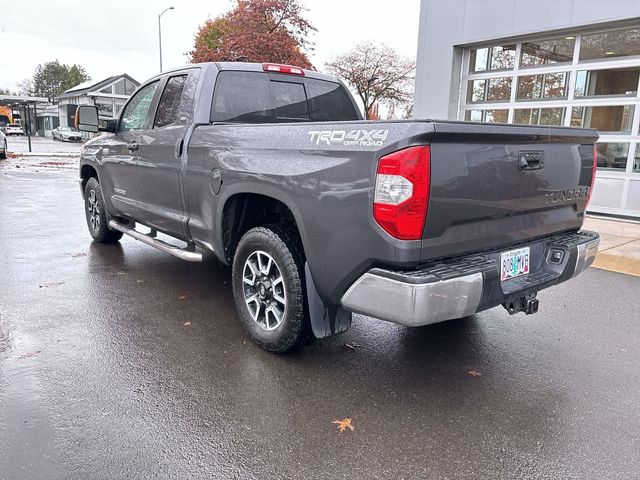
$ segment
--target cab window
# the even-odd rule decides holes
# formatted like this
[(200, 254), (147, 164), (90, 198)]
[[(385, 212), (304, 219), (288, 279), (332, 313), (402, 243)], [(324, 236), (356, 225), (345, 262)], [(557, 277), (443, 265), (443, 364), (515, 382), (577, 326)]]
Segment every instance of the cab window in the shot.
[(119, 131), (126, 131), (143, 130), (148, 117), (150, 108), (156, 89), (158, 85), (158, 80), (145, 86), (135, 94), (126, 106), (123, 112), (120, 124)]

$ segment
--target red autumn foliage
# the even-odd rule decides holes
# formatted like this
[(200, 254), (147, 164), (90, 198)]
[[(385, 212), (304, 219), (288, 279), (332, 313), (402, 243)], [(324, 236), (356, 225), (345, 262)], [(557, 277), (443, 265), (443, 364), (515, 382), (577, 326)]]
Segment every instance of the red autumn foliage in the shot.
[(224, 15), (205, 22), (199, 29), (195, 37), (194, 49), (190, 54), (192, 63), (211, 61), (235, 61), (266, 62), (296, 65), (305, 68), (314, 68), (304, 50), (310, 50), (311, 45), (307, 38), (315, 29), (303, 16), (304, 10), (297, 0), (237, 0), (236, 6)]

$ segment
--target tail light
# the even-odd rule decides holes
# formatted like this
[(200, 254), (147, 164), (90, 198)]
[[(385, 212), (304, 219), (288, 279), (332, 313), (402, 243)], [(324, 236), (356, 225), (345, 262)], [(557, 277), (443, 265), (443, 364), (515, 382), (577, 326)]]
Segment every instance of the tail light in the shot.
[(597, 158), (598, 152), (596, 146), (596, 144), (594, 144), (593, 153), (593, 157), (592, 176), (590, 185), (586, 200), (585, 207), (585, 211), (589, 203), (593, 189), (596, 175), (597, 163)]
[(268, 72), (290, 74), (304, 76), (304, 70), (299, 67), (287, 65), (264, 63), (263, 66), (263, 71)]
[(394, 152), (379, 159), (376, 178), (373, 215), (376, 222), (393, 237), (403, 240), (419, 240), (422, 236), (427, 215), (430, 185), (430, 146), (416, 146)]

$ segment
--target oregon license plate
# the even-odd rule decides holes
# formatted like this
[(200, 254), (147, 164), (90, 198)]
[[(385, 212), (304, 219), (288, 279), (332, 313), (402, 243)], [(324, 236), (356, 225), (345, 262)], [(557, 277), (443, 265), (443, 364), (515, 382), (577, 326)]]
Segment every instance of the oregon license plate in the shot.
[(522, 248), (501, 253), (501, 281), (503, 281), (520, 276), (527, 275), (529, 272), (530, 247)]

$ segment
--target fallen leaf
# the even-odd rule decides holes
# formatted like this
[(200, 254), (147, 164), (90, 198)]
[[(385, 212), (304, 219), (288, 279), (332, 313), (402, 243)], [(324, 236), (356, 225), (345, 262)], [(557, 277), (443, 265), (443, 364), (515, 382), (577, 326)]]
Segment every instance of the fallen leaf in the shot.
[(186, 295), (182, 295), (177, 298), (181, 300), (187, 299), (186, 298), (187, 296)]
[(18, 357), (18, 361), (20, 359), (30, 358), (38, 355), (43, 352), (39, 351), (35, 351), (33, 352), (27, 352), (23, 354), (22, 354)]
[(192, 324), (190, 323), (192, 322), (188, 321), (184, 323), (184, 326), (189, 326)]
[(356, 430), (354, 429), (356, 428), (352, 425), (352, 421), (350, 418), (346, 418), (342, 420), (335, 420), (331, 423), (338, 425), (337, 429), (338, 427), (339, 432), (343, 432), (348, 428), (352, 431)]
[(483, 375), (479, 372), (475, 370), (470, 370), (468, 373), (469, 375), (475, 377), (479, 377)]
[(59, 281), (61, 282), (51, 282), (40, 285), (39, 288), (50, 288), (62, 285), (66, 282), (63, 281)]

